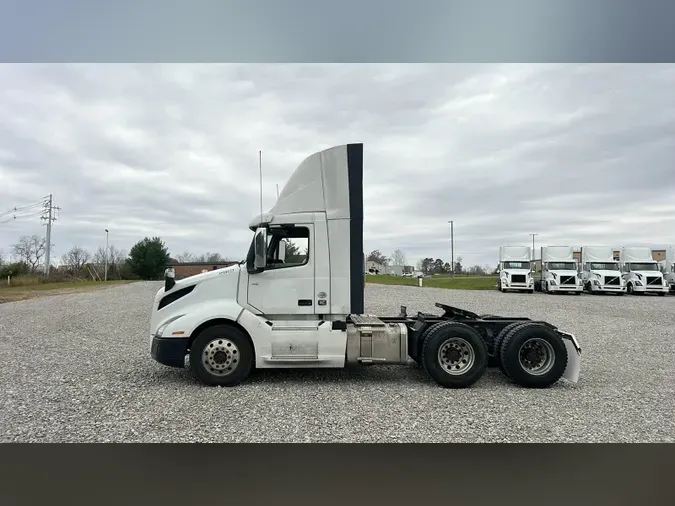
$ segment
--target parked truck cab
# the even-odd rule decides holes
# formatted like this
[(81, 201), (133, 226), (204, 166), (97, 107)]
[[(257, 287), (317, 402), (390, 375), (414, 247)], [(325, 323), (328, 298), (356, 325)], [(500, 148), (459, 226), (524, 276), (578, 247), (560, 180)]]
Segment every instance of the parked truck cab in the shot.
[(403, 305), (398, 316), (364, 315), (365, 270), (363, 240), (363, 144), (349, 144), (324, 150), (307, 157), (289, 178), (272, 209), (253, 218), (248, 225), (253, 235), (246, 258), (238, 264), (176, 281), (174, 271), (167, 269), (164, 286), (157, 291), (153, 301), (150, 327), (151, 355), (158, 363), (179, 368), (188, 366), (197, 379), (208, 385), (235, 386), (245, 380), (253, 369), (280, 368), (340, 368), (350, 364), (405, 364), (411, 360), (418, 363), (441, 387), (465, 388), (482, 378), (488, 364), (497, 365), (512, 382), (525, 387), (548, 387), (562, 378), (577, 382), (579, 375), (581, 350), (575, 337), (547, 322), (480, 314), (438, 303), (442, 315), (422, 313), (410, 317)]
[(655, 293), (661, 296), (666, 295), (670, 289), (669, 284), (660, 269), (657, 261), (653, 260), (651, 249), (647, 247), (623, 247), (620, 252), (620, 260), (623, 279), (626, 283), (627, 293), (637, 295), (635, 294)]
[(534, 281), (532, 269), (532, 251), (530, 247), (524, 246), (501, 246), (499, 252), (498, 282), (498, 289), (503, 292), (510, 291), (524, 291), (530, 293), (534, 293)]
[(668, 246), (666, 249), (665, 258), (663, 261), (659, 262), (661, 271), (669, 287), (670, 292), (675, 292), (675, 246)]
[(574, 251), (572, 246), (545, 246), (541, 248), (541, 266), (540, 279), (536, 281), (536, 288), (547, 293), (573, 293), (578, 295), (582, 293), (583, 289), (581, 278), (579, 277), (578, 264), (574, 257)]
[(581, 281), (585, 290), (589, 293), (593, 294), (608, 293), (615, 293), (623, 296), (626, 292), (626, 285), (622, 275), (619, 262), (614, 259), (614, 249), (609, 246), (582, 246), (581, 251)]

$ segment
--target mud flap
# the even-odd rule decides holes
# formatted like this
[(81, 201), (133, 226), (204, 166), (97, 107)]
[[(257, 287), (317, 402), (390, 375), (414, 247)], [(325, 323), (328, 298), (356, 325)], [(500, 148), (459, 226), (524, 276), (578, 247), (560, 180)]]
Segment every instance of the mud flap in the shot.
[(574, 383), (577, 383), (580, 375), (580, 363), (581, 349), (574, 335), (560, 331), (559, 332), (567, 349), (568, 357), (568, 364), (563, 374), (563, 378)]

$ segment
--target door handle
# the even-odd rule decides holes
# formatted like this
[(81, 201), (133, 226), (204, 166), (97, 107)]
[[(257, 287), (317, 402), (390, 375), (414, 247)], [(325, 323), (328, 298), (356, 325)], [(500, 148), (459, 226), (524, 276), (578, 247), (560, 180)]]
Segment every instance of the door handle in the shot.
[(298, 302), (298, 306), (312, 306), (312, 300), (310, 299), (299, 299)]

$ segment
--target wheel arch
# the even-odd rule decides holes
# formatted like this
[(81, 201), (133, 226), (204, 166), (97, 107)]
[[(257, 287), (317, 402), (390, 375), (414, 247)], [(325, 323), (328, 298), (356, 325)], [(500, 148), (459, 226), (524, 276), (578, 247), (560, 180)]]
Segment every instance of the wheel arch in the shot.
[(209, 328), (219, 325), (223, 325), (235, 328), (243, 334), (248, 340), (253, 350), (254, 363), (255, 361), (255, 345), (248, 331), (240, 324), (234, 320), (228, 318), (219, 317), (205, 321), (198, 326), (197, 326), (192, 333), (188, 342), (188, 351), (190, 350), (193, 343), (200, 333)]

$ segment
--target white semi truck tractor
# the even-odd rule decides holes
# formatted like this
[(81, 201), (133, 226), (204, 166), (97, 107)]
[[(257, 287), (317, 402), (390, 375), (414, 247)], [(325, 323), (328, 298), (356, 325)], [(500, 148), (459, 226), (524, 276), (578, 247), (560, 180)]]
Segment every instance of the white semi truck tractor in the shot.
[(533, 269), (532, 248), (525, 246), (501, 246), (499, 251), (498, 288), (501, 292), (512, 291), (524, 291), (530, 293), (534, 293), (534, 282)]
[(669, 287), (670, 292), (675, 292), (675, 246), (669, 246), (666, 248), (665, 259), (659, 263), (663, 274)]
[(623, 279), (620, 267), (620, 263), (614, 259), (614, 249), (609, 246), (582, 246), (581, 251), (581, 278), (584, 289), (590, 294), (613, 293), (623, 296), (626, 292), (626, 285)]
[(574, 255), (574, 250), (572, 246), (543, 246), (541, 249), (541, 270), (539, 279), (535, 281), (535, 288), (539, 291), (543, 291), (550, 294), (567, 293), (581, 294), (583, 290), (583, 286), (578, 271), (578, 265)]
[[(309, 156), (296, 168), (270, 211), (255, 217), (248, 225), (253, 235), (246, 259), (235, 265), (175, 281), (171, 267), (165, 273), (165, 285), (157, 291), (151, 308), (150, 353), (156, 361), (167, 366), (188, 367), (196, 378), (207, 385), (234, 386), (245, 380), (254, 368), (342, 368), (351, 364), (406, 364), (411, 359), (421, 365), (440, 386), (452, 388), (469, 387), (482, 377), (489, 362), (500, 367), (511, 381), (524, 387), (548, 387), (562, 378), (577, 382), (579, 374), (581, 349), (574, 336), (547, 322), (525, 318), (483, 315), (441, 304), (435, 304), (443, 313), (408, 315), (404, 305), (396, 316), (378, 316), (364, 313), (363, 182), (363, 144), (351, 144), (334, 147)], [(296, 243), (294, 248), (285, 249), (289, 243)]]
[(670, 288), (664, 276), (659, 267), (658, 262), (653, 259), (650, 247), (623, 247), (620, 251), (620, 262), (627, 293), (632, 294), (638, 294), (655, 293), (661, 296), (665, 296), (668, 292)]

